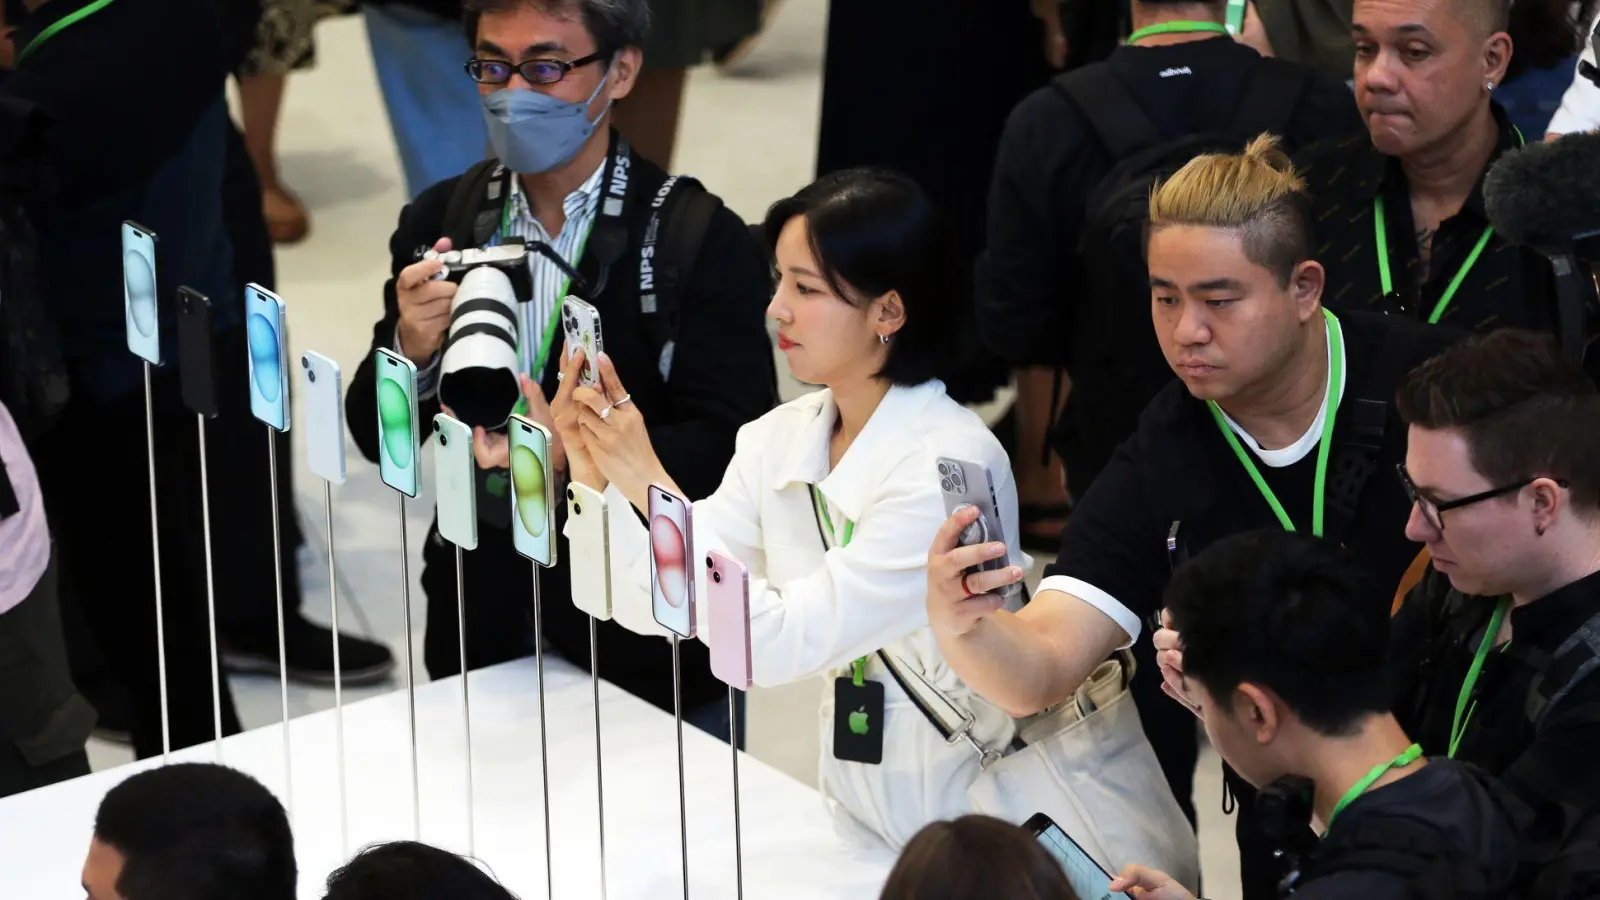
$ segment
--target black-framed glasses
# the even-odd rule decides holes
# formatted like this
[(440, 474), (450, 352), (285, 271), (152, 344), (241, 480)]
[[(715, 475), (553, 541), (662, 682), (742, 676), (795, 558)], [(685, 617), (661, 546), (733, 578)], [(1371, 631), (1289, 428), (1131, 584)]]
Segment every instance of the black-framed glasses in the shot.
[[(1437, 532), (1444, 531), (1443, 513), (1513, 493), (1546, 476), (1532, 476), (1517, 482), (1449, 501), (1438, 501), (1420, 492), (1403, 463), (1395, 467), (1410, 502), (1420, 510), (1428, 524)], [(1553, 479), (1559, 487), (1566, 488), (1570, 485), (1563, 479)]]
[(520, 74), (529, 84), (553, 84), (559, 82), (574, 69), (605, 59), (606, 55), (600, 51), (571, 61), (548, 58), (534, 59), (516, 63), (501, 59), (485, 58), (474, 58), (466, 62), (465, 69), (474, 80), (482, 84), (501, 85), (509, 82), (513, 74)]

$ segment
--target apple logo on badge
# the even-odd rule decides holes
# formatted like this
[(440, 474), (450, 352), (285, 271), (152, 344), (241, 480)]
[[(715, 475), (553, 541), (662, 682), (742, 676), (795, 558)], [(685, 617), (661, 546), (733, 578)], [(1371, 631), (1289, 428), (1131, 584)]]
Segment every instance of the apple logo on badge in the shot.
[(125, 251), (124, 265), (125, 287), (129, 317), (135, 329), (147, 339), (155, 334), (156, 320), (156, 282), (150, 262), (137, 250)]
[(848, 717), (848, 725), (850, 732), (861, 737), (870, 733), (870, 720), (864, 706), (850, 713)]

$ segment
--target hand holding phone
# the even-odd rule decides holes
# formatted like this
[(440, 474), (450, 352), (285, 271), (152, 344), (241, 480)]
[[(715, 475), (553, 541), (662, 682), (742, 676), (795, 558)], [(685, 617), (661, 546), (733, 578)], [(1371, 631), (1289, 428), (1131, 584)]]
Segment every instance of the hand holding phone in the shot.
[(749, 579), (747, 569), (741, 562), (717, 551), (711, 551), (704, 561), (709, 571), (707, 601), (709, 605), (711, 667), (714, 675), (734, 688), (747, 691), (752, 685), (752, 661), (750, 641)]
[(184, 403), (193, 411), (207, 418), (215, 418), (219, 413), (216, 390), (217, 375), (213, 349), (212, 307), (208, 297), (186, 286), (179, 286), (178, 293), (177, 333), (179, 361), (180, 388)]
[(434, 454), (438, 528), (441, 536), (462, 549), (469, 550), (476, 549), (478, 541), (476, 504), (476, 467), (473, 451), (473, 430), (460, 421), (442, 413), (436, 415), (433, 422), (436, 444)]
[(655, 620), (663, 627), (684, 638), (693, 638), (696, 634), (695, 574), (691, 568), (691, 560), (695, 559), (692, 548), (692, 508), (690, 502), (658, 485), (651, 485), (648, 490), (648, 515), (651, 549), (651, 577), (652, 609)]
[(256, 418), (278, 431), (288, 431), (290, 427), (289, 409), (288, 360), (286, 333), (286, 308), (283, 300), (275, 294), (255, 284), (245, 286), (250, 401), (252, 413)]
[[(960, 536), (959, 546), (969, 546), (987, 542), (1006, 543), (991, 473), (984, 464), (941, 456), (936, 462), (941, 489), (947, 514), (952, 515), (963, 506), (975, 506), (979, 511), (979, 518), (966, 528)], [(981, 562), (967, 570), (969, 574), (1002, 569), (1011, 564), (1007, 556)], [(1021, 583), (1010, 583), (997, 590), (997, 594), (1009, 600), (1019, 595), (1023, 588)]]
[(551, 434), (544, 426), (524, 416), (512, 415), (508, 424), (508, 447), (512, 502), (512, 523), (514, 547), (519, 554), (547, 568), (556, 565), (558, 544), (554, 538), (554, 489), (555, 475), (550, 461)]
[(381, 346), (375, 352), (377, 411), (380, 440), (380, 476), (385, 484), (409, 497), (416, 497), (419, 491), (418, 458), (420, 454), (419, 416), (417, 400), (417, 369), (410, 359)]
[(130, 351), (153, 365), (161, 365), (163, 361), (159, 330), (158, 286), (155, 264), (155, 246), (157, 239), (154, 232), (132, 221), (122, 223), (122, 239), (126, 337)]
[(1022, 826), (1037, 838), (1061, 865), (1075, 893), (1085, 900), (1129, 900), (1128, 895), (1110, 890), (1112, 877), (1045, 813), (1037, 813)]
[(338, 363), (325, 355), (307, 350), (300, 359), (304, 382), (302, 392), (305, 404), (305, 443), (308, 465), (313, 474), (331, 483), (342, 484), (346, 477), (345, 441), (342, 396), (342, 373)]
[(564, 334), (569, 359), (580, 348), (583, 352), (583, 363), (579, 376), (579, 385), (600, 390), (601, 382), (595, 362), (603, 349), (603, 344), (599, 312), (594, 306), (574, 296), (567, 296), (563, 302), (561, 311)]

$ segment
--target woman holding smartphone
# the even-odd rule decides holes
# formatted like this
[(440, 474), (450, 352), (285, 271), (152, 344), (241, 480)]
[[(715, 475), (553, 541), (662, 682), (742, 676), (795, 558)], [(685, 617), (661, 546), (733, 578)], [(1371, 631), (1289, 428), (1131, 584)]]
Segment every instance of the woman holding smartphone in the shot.
[[(695, 558), (663, 548), (659, 522), (649, 531), (623, 504), (647, 513), (652, 484), (682, 496), (652, 451), (643, 420), (604, 353), (596, 360), (601, 390), (578, 386), (581, 355), (568, 361), (552, 408), (574, 479), (609, 494), (614, 604), (618, 621), (633, 627), (651, 617), (652, 543), (662, 569), (685, 565), (705, 598), (705, 558), (713, 550), (744, 563), (750, 575), (750, 660), (755, 684), (774, 685), (822, 675), (820, 788), (847, 831), (873, 834), (898, 848), (928, 822), (967, 812), (966, 790), (978, 776), (981, 750), (1004, 752), (1015, 735), (1011, 717), (972, 693), (947, 666), (928, 627), (924, 601), (927, 545), (947, 516), (937, 460), (951, 456), (987, 468), (1003, 520), (990, 530), (1017, 534), (1016, 492), (1006, 454), (978, 416), (948, 398), (934, 371), (951, 359), (963, 283), (930, 200), (910, 178), (883, 171), (857, 169), (830, 174), (769, 209), (764, 234), (775, 255), (778, 283), (768, 310), (791, 371), (799, 381), (822, 386), (740, 429), (732, 461), (717, 492), (693, 503), (687, 539)], [(948, 701), (972, 721), (972, 742), (946, 740), (901, 684)], [(698, 636), (717, 650), (740, 637), (708, 634), (705, 602), (697, 610)]]

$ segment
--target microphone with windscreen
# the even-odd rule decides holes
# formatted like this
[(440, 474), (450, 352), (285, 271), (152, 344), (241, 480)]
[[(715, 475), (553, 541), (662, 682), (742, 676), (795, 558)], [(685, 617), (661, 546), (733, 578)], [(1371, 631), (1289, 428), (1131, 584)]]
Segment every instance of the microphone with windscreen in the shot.
[(1568, 352), (1581, 359), (1591, 331), (1590, 325), (1600, 313), (1600, 284), (1596, 283), (1595, 270), (1600, 264), (1600, 154), (1600, 133), (1573, 133), (1549, 142), (1535, 144), (1504, 154), (1486, 174), (1483, 191), (1487, 215), (1495, 230), (1509, 241), (1532, 248), (1548, 258), (1554, 270), (1559, 338)]

